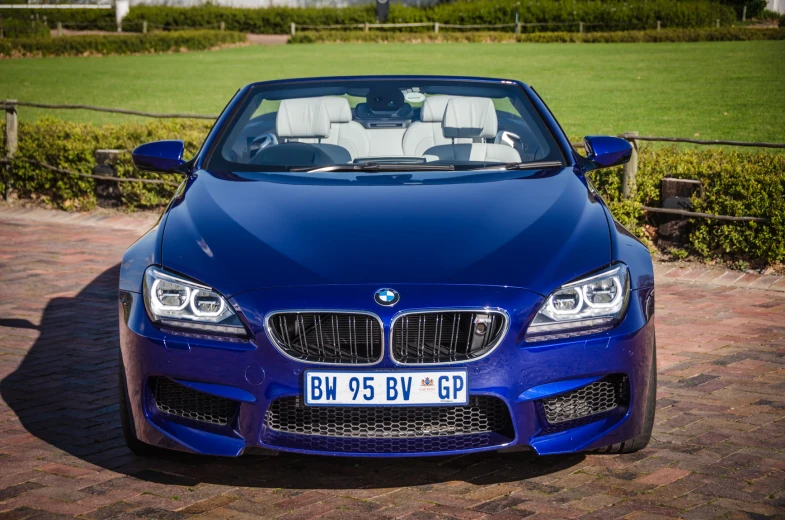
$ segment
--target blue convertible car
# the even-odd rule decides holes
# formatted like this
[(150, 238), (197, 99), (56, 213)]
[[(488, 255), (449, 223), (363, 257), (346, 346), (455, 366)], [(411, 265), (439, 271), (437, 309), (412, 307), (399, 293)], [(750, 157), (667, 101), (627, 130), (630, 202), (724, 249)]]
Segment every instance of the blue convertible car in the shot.
[(627, 453), (646, 447), (652, 430), (656, 388), (653, 269), (648, 249), (616, 222), (586, 176), (590, 170), (622, 164), (632, 155), (628, 142), (612, 137), (586, 136), (586, 156), (577, 154), (539, 95), (518, 81), (457, 77), (393, 76), (317, 78), (261, 82), (240, 89), (224, 110), (194, 158), (184, 161), (182, 141), (151, 142), (134, 150), (133, 159), (139, 169), (182, 174), (185, 178), (157, 225), (130, 247), (123, 258), (119, 290), (121, 412), (126, 440), (135, 453), (149, 453), (160, 448), (232, 457), (254, 448), (315, 454), (354, 456), (444, 455), (491, 450), (532, 450), (541, 455), (592, 450)]

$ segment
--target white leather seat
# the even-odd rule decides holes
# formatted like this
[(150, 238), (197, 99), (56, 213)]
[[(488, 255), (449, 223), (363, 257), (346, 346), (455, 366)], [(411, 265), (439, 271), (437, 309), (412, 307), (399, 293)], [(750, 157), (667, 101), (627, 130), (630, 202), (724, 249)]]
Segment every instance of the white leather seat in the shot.
[(332, 96), (323, 98), (329, 115), (331, 126), (330, 135), (322, 143), (337, 145), (347, 149), (352, 158), (369, 156), (371, 143), (367, 131), (363, 126), (352, 119), (352, 112), (348, 100), (342, 97)]
[[(432, 147), (452, 143), (451, 139), (444, 137), (442, 130), (442, 122), (448, 102), (454, 96), (442, 95), (434, 95), (426, 98), (422, 106), (420, 114), (420, 121), (415, 121), (407, 128), (402, 140), (403, 154), (407, 156), (422, 156), (425, 151)], [(461, 139), (460, 142), (471, 142), (470, 139)]]
[(312, 100), (321, 100), (327, 111), (330, 123), (330, 131), (328, 136), (319, 140), (305, 138), (297, 139), (298, 142), (327, 144), (339, 146), (347, 150), (352, 160), (357, 157), (369, 156), (371, 145), (370, 139), (366, 130), (361, 124), (353, 121), (351, 108), (347, 99), (343, 97), (333, 96), (313, 98), (299, 98), (303, 101)]
[(328, 142), (332, 129), (328, 107), (324, 97), (317, 98), (303, 98), (282, 100), (276, 116), (276, 134), (284, 141), (309, 143), (325, 152), (337, 165), (352, 162), (351, 153), (344, 147)]
[[(504, 144), (496, 144), (492, 142), (498, 131), (498, 122), (495, 108), (492, 100), (488, 98), (467, 97), (449, 98), (442, 122), (442, 128), (443, 136), (452, 144), (437, 145), (426, 150), (422, 155), (429, 156), (434, 156), (439, 160), (456, 161), (475, 161), (509, 163), (522, 161), (520, 155), (516, 149)], [(460, 139), (475, 141), (469, 143), (452, 141)], [(490, 144), (482, 141), (487, 139), (491, 140)]]

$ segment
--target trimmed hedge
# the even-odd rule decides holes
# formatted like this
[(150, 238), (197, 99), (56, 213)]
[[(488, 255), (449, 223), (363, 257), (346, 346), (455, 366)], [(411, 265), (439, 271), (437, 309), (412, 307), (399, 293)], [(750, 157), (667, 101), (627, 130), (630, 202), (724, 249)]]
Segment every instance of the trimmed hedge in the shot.
[(31, 10), (25, 9), (3, 9), (0, 13), (3, 19), (3, 24), (10, 20), (20, 20), (29, 22), (31, 18), (43, 24), (44, 18), (51, 29), (56, 28), (57, 22), (61, 22), (68, 29), (74, 30), (93, 29), (104, 29), (109, 30), (116, 29), (114, 9), (43, 9)]
[(14, 19), (6, 20), (0, 19), (0, 33), (5, 38), (49, 38), (51, 35), (49, 27), (45, 24), (39, 22), (27, 20), (20, 20)]
[(720, 29), (682, 29), (585, 33), (554, 32), (522, 34), (518, 35), (502, 32), (451, 32), (447, 31), (423, 33), (408, 33), (373, 31), (311, 31), (299, 33), (289, 39), (289, 43), (332, 43), (355, 42), (396, 43), (419, 43), (424, 42), (439, 43), (452, 42), (475, 43), (502, 42), (565, 43), (611, 43), (733, 41), (766, 40), (785, 40), (785, 29), (718, 28)]
[(80, 55), (100, 55), (169, 52), (179, 52), (183, 50), (206, 50), (223, 45), (245, 42), (247, 38), (246, 34), (232, 31), (178, 31), (141, 34), (91, 35), (44, 39), (24, 38), (0, 40), (0, 56), (11, 57)]
[[(705, 0), (601, 0), (522, 0), (520, 4), (520, 23), (546, 23), (554, 25), (523, 28), (524, 32), (561, 31), (578, 32), (578, 21), (586, 22), (585, 31), (638, 30), (655, 27), (659, 19), (665, 28), (689, 28), (713, 26), (718, 18), (723, 26), (731, 25), (737, 18), (732, 7)], [(273, 7), (257, 9), (224, 7), (206, 4), (198, 7), (152, 6), (140, 5), (132, 7), (122, 26), (125, 31), (142, 31), (142, 21), (147, 21), (150, 28), (177, 29), (217, 26), (224, 21), (226, 29), (261, 34), (289, 34), (291, 21), (298, 25), (327, 25), (369, 23), (375, 22), (375, 8), (372, 4), (342, 8), (324, 7), (301, 8)], [(516, 0), (465, 0), (428, 7), (410, 7), (391, 3), (388, 21), (400, 23), (425, 22), (438, 22), (448, 24), (509, 24), (515, 21)], [(112, 10), (43, 10), (36, 10), (41, 17), (45, 16), (52, 27), (60, 20), (68, 28), (111, 27), (114, 23)], [(12, 17), (30, 16), (23, 10), (8, 10)], [(408, 28), (400, 31), (422, 32), (428, 29)]]
[[(98, 149), (116, 149), (129, 151), (145, 142), (167, 139), (183, 139), (186, 144), (185, 156), (189, 157), (195, 154), (212, 125), (211, 121), (185, 120), (157, 121), (145, 124), (131, 124), (98, 126), (90, 124), (68, 122), (51, 118), (46, 118), (31, 123), (20, 122), (18, 151), (12, 163), (11, 185), (14, 193), (21, 199), (34, 199), (62, 209), (89, 210), (96, 206), (95, 183), (94, 179), (56, 173), (28, 163), (22, 159), (32, 159), (57, 167), (83, 173), (91, 173), (95, 163), (94, 151)], [(154, 208), (166, 205), (176, 188), (166, 185), (123, 182), (117, 184), (121, 194), (122, 203), (129, 208)], [(176, 175), (164, 175), (136, 170), (132, 163), (130, 153), (121, 153), (116, 169), (120, 177), (163, 179), (176, 182), (182, 179)], [(0, 175), (0, 186), (4, 187)]]
[[(741, 260), (756, 264), (784, 262), (785, 258), (785, 153), (666, 147), (644, 145), (640, 148), (637, 184), (632, 200), (621, 200), (622, 167), (590, 173), (591, 179), (620, 222), (650, 244), (646, 232), (657, 216), (640, 211), (640, 205), (660, 206), (660, 183), (663, 176), (701, 180), (705, 195), (693, 200), (695, 211), (723, 215), (764, 217), (770, 219), (770, 224), (695, 219), (691, 221), (689, 236), (691, 254), (707, 260)], [(186, 156), (193, 156), (212, 123), (201, 121), (176, 121), (100, 126), (44, 119), (31, 123), (21, 122), (19, 152), (12, 163), (12, 189), (18, 198), (35, 199), (60, 208), (84, 210), (96, 206), (95, 180), (56, 173), (28, 164), (23, 159), (33, 159), (59, 167), (85, 173), (93, 171), (95, 149), (117, 149), (130, 150), (142, 143), (155, 140), (177, 138), (186, 140)], [(131, 208), (154, 208), (165, 205), (175, 189), (170, 186), (133, 183), (118, 183), (124, 205)], [(122, 153), (117, 166), (119, 177), (160, 178), (179, 182), (179, 177), (136, 171), (132, 165), (129, 153)]]
[(590, 173), (592, 181), (610, 207), (616, 219), (631, 231), (648, 242), (644, 226), (657, 218), (640, 210), (640, 205), (661, 207), (660, 184), (663, 177), (687, 178), (701, 180), (704, 190), (703, 198), (693, 198), (694, 211), (720, 215), (764, 217), (770, 219), (770, 223), (735, 222), (706, 219), (692, 219), (689, 233), (690, 253), (707, 260), (719, 259), (727, 261), (742, 260), (760, 264), (781, 263), (785, 258), (785, 153), (753, 152), (741, 152), (725, 149), (692, 150), (673, 147), (644, 146), (639, 149), (639, 168), (636, 179), (637, 185), (631, 200), (621, 200), (622, 167)]

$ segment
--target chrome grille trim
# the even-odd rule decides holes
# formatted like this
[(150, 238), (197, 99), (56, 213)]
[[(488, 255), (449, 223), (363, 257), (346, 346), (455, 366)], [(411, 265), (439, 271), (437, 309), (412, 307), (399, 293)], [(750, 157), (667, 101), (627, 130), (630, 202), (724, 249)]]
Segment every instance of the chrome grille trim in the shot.
[[(384, 357), (385, 343), (384, 324), (379, 316), (371, 312), (358, 310), (311, 309), (296, 309), (292, 310), (278, 310), (268, 313), (265, 318), (265, 332), (270, 343), (284, 356), (295, 361), (311, 364), (333, 366), (337, 365), (370, 366), (380, 363)], [(286, 334), (280, 339), (277, 334), (275, 319), (284, 315), (295, 315), (300, 330), (306, 330), (309, 326), (316, 344), (310, 345), (303, 341), (302, 333), (296, 337)], [(335, 342), (341, 344), (340, 320), (336, 319), (338, 315), (342, 316), (350, 315), (345, 325), (349, 325), (348, 336), (343, 338), (349, 347), (349, 353), (354, 352), (354, 358), (343, 355), (343, 350), (335, 346)], [(373, 319), (379, 330), (374, 332), (368, 321), (359, 325), (365, 331), (358, 331), (357, 316), (361, 316)], [(368, 355), (370, 361), (356, 361), (362, 349)], [(378, 339), (378, 356), (370, 355), (370, 350)], [(323, 315), (323, 319), (311, 320), (318, 315)], [(304, 353), (306, 357), (298, 357), (298, 348), (300, 353)], [(323, 321), (329, 316), (329, 325)], [(288, 326), (282, 329), (288, 333)], [(364, 344), (360, 345), (362, 339), (366, 340)], [(376, 334), (376, 338), (371, 337)]]
[[(448, 365), (469, 363), (480, 360), (488, 356), (499, 346), (509, 332), (510, 322), (509, 316), (505, 310), (500, 308), (443, 308), (441, 309), (422, 309), (402, 311), (395, 315), (392, 320), (389, 333), (390, 353), (393, 362), (399, 365), (415, 366), (432, 365)], [(462, 356), (462, 359), (442, 360), (434, 360), (432, 355), (426, 355), (428, 339), (426, 337), (427, 315), (437, 314), (434, 319), (432, 344), (441, 344), (449, 335), (448, 348), (448, 355), (454, 358), (459, 357), (458, 350), (458, 332), (460, 328), (460, 320), (464, 319), (464, 314), (470, 314), (469, 320), (474, 320), (477, 314), (490, 314), (496, 319), (502, 319), (503, 323), (497, 335), (481, 347), (482, 354), (475, 357)], [(410, 361), (402, 360), (396, 356), (396, 324), (400, 321), (413, 316), (419, 316), (416, 324), (408, 320), (401, 323), (402, 331), (408, 337), (411, 332), (410, 327), (418, 326), (416, 343), (417, 356), (421, 361)], [(445, 316), (451, 314), (459, 316), (451, 318), (447, 330), (445, 326)], [(466, 341), (470, 342), (471, 338), (467, 336)]]

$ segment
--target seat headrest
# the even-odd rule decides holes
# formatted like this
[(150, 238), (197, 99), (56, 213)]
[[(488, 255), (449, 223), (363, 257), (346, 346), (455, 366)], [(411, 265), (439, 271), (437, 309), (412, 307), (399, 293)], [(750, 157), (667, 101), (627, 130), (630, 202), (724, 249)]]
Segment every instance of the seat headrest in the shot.
[(434, 95), (426, 98), (422, 105), (420, 118), (422, 122), (442, 122), (448, 101), (451, 99), (451, 96), (443, 95)]
[(329, 136), (331, 127), (330, 120), (326, 104), (323, 98), (302, 98), (298, 99), (286, 99), (281, 101), (277, 114), (276, 123), (276, 131), (279, 137), (286, 138), (325, 138)]
[(328, 112), (329, 118), (331, 123), (347, 123), (352, 121), (352, 111), (348, 100), (344, 97), (332, 96), (328, 96), (321, 98), (324, 102)]
[(443, 137), (450, 138), (492, 138), (496, 136), (498, 125), (497, 116), (493, 102), (490, 98), (468, 97), (456, 97), (448, 100), (442, 124)]

